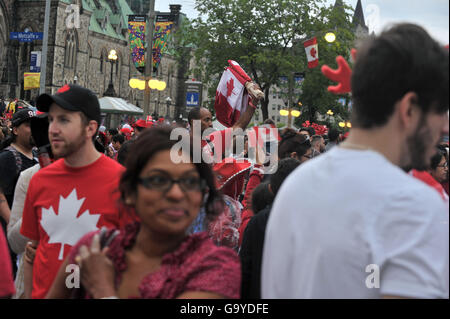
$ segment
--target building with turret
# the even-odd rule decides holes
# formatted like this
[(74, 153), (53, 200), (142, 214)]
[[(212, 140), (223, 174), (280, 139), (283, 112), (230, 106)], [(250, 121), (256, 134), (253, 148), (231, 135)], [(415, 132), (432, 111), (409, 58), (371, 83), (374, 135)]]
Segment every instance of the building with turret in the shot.
[[(148, 14), (149, 1), (141, 0), (51, 0), (46, 77), (46, 92), (55, 93), (63, 84), (76, 83), (92, 90), (99, 98), (104, 96), (111, 81), (116, 97), (120, 97), (135, 105), (143, 107), (143, 92), (129, 87), (129, 79), (142, 76), (133, 64), (128, 36), (128, 16), (136, 14)], [(9, 98), (18, 98), (30, 101), (36, 99), (40, 89), (24, 90), (24, 72), (30, 72), (31, 51), (42, 51), (42, 39), (29, 42), (22, 42), (10, 39), (10, 32), (44, 32), (45, 0), (0, 0), (0, 97)], [(164, 54), (156, 74), (160, 80), (166, 81), (167, 86), (164, 91), (151, 91), (150, 112), (156, 114), (174, 118), (182, 109), (184, 99), (181, 95), (187, 67), (180, 67), (172, 54)], [(181, 5), (171, 5), (166, 14), (173, 14), (177, 22), (186, 17), (181, 11)], [(113, 65), (108, 59), (108, 53), (114, 49), (117, 53), (118, 59)]]

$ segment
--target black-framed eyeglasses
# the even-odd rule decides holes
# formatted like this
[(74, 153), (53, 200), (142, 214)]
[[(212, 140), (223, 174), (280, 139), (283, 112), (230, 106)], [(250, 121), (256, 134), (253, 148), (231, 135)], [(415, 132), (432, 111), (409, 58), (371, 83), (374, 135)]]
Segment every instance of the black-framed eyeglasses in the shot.
[(306, 155), (306, 154), (301, 156), (308, 158), (309, 159), (313, 158), (313, 155)]
[(146, 188), (148, 189), (160, 191), (165, 193), (171, 189), (174, 183), (177, 183), (184, 192), (198, 192), (203, 191), (206, 187), (206, 181), (198, 177), (183, 177), (179, 179), (173, 179), (166, 175), (158, 174), (147, 177), (138, 179), (138, 182)]
[(448, 168), (448, 162), (443, 163), (445, 164), (439, 165), (436, 167)]

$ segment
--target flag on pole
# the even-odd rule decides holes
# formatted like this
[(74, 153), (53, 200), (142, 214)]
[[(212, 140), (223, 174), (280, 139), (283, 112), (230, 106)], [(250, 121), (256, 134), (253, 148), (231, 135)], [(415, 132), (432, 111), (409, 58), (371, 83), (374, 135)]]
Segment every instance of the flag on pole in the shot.
[(316, 37), (313, 38), (304, 42), (304, 45), (307, 57), (308, 64), (308, 68), (314, 68), (318, 66), (319, 64), (319, 57), (317, 39)]
[(233, 126), (237, 121), (242, 113), (244, 113), (248, 105), (249, 99), (248, 94), (245, 88), (245, 83), (252, 80), (248, 76), (235, 61), (229, 60), (230, 66), (226, 68), (226, 69), (222, 76), (217, 89), (214, 106), (217, 120), (223, 125), (227, 127)]
[(24, 90), (28, 90), (38, 88), (40, 88), (40, 73), (24, 73)]

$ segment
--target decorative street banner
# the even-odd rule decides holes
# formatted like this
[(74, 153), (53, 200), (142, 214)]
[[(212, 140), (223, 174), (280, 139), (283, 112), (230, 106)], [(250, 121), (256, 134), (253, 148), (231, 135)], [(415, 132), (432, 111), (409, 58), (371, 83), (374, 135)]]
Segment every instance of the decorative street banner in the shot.
[(166, 47), (172, 30), (174, 26), (174, 22), (175, 18), (173, 15), (157, 15), (156, 20), (154, 37), (153, 38), (153, 47), (152, 51), (153, 59), (153, 69), (157, 69), (161, 61), (161, 57), (164, 52)]
[(146, 22), (146, 15), (129, 15), (128, 26), (130, 45), (132, 59), (134, 63), (137, 70), (143, 73), (145, 68), (145, 44)]
[(40, 88), (40, 73), (24, 73), (24, 90), (32, 90), (30, 89)]

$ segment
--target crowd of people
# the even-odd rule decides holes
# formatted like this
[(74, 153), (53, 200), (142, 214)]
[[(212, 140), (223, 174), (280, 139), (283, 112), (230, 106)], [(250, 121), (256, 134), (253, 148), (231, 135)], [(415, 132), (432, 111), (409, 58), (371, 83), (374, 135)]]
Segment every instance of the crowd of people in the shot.
[[(253, 142), (248, 136), (229, 136), (247, 129), (260, 99), (251, 95), (251, 102), (234, 125), (221, 131), (212, 129), (212, 114), (207, 108), (194, 108), (188, 114), (187, 139), (171, 134), (180, 125), (141, 120), (115, 128), (102, 126), (98, 98), (89, 90), (77, 85), (66, 85), (53, 95), (41, 94), (36, 101), (37, 114), (28, 108), (17, 108), (10, 119), (2, 119), (0, 166), (0, 297), (27, 298), (229, 298), (238, 299), (281, 298), (449, 298), (448, 157), (448, 106), (448, 52), (417, 25), (400, 24), (367, 41), (359, 48), (352, 76), (352, 129), (345, 137), (334, 127), (321, 136), (311, 127), (280, 130), (277, 148)], [(195, 140), (200, 140), (201, 157), (196, 154)], [(242, 150), (237, 147), (240, 137), (244, 141)], [(183, 160), (175, 163), (174, 154)]]

